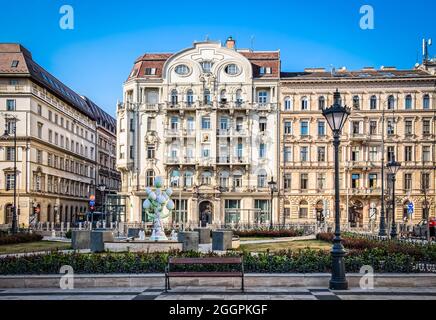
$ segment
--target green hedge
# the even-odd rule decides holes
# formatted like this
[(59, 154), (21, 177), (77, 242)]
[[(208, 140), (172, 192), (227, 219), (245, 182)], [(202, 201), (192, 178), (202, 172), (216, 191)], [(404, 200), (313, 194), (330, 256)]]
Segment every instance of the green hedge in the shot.
[(35, 234), (21, 233), (20, 233), (13, 235), (9, 235), (0, 237), (0, 245), (6, 245), (24, 243), (32, 242), (41, 241), (43, 237), (41, 235)]
[[(370, 249), (379, 249), (389, 254), (400, 253), (412, 257), (416, 260), (429, 261), (436, 261), (436, 245), (432, 244), (419, 244), (407, 243), (394, 240), (388, 240), (384, 241), (367, 239), (353, 235), (348, 235), (346, 234), (342, 236), (342, 243), (346, 249), (363, 251)], [(334, 235), (331, 233), (320, 233), (316, 236), (318, 240), (332, 242)]]
[[(0, 274), (4, 275), (11, 274), (58, 274), (61, 266), (70, 265), (77, 274), (86, 274), (95, 273), (99, 274), (116, 273), (163, 273), (169, 256), (198, 257), (204, 257), (217, 256), (213, 253), (203, 254), (196, 252), (173, 252), (169, 253), (117, 253), (85, 254), (73, 253), (69, 254), (57, 253), (17, 257), (9, 257), (0, 259)], [(318, 250), (305, 249), (297, 251), (285, 251), (273, 253), (266, 252), (254, 255), (246, 252), (242, 253), (244, 257), (244, 267), (246, 273), (306, 273), (331, 272), (331, 256), (324, 251)], [(371, 265), (376, 272), (420, 272), (415, 267), (417, 263), (422, 262), (409, 255), (401, 253), (390, 253), (383, 249), (377, 248), (362, 250), (351, 250), (345, 258), (346, 272), (358, 272), (363, 265)], [(181, 266), (181, 270), (221, 271), (228, 270), (234, 267), (226, 265), (217, 265), (207, 266), (197, 265), (195, 266)], [(227, 256), (234, 256), (241, 253), (227, 253)], [(425, 261), (435, 263), (436, 261)]]

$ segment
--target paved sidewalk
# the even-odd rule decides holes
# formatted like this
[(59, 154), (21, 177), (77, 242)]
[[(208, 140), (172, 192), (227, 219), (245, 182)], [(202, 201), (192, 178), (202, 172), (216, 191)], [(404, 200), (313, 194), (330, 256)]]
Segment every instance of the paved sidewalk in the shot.
[(436, 300), (436, 288), (377, 288), (373, 290), (364, 290), (356, 287), (346, 291), (333, 291), (323, 288), (296, 288), (288, 287), (284, 288), (276, 287), (265, 288), (263, 287), (249, 288), (243, 293), (239, 290), (234, 288), (218, 287), (198, 287), (182, 286), (175, 288), (167, 293), (163, 292), (163, 288), (154, 287), (128, 288), (100, 288), (67, 290), (55, 289), (12, 289), (4, 290), (0, 289), (0, 300), (219, 300), (323, 300)]

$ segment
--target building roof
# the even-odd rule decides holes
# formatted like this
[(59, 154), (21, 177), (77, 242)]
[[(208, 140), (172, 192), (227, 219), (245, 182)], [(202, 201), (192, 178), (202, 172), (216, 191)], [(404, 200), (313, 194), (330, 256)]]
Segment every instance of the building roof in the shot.
[[(260, 51), (238, 50), (236, 51), (245, 57), (251, 62), (253, 69), (253, 77), (258, 78), (278, 78), (280, 75), (280, 51)], [(140, 78), (151, 79), (162, 79), (162, 72), (165, 62), (175, 54), (172, 53), (146, 53), (136, 59), (128, 79)], [(259, 69), (262, 68), (271, 68), (271, 73), (261, 74)], [(146, 74), (146, 69), (148, 68), (155, 69), (153, 74)]]
[(389, 67), (377, 70), (373, 68), (366, 68), (356, 71), (349, 71), (340, 69), (332, 72), (330, 71), (326, 71), (321, 68), (307, 69), (303, 72), (281, 72), (281, 80), (334, 80), (343, 78), (348, 79), (394, 79), (423, 77), (426, 78), (433, 78), (435, 77), (423, 70), (416, 69), (406, 70), (398, 70), (392, 67)]
[(91, 100), (87, 97), (83, 97), (89, 107), (89, 108), (93, 114), (98, 125), (113, 133), (114, 134), (116, 134), (116, 120), (106, 112), (99, 107)]
[(96, 120), (94, 114), (90, 109), (88, 105), (82, 97), (60, 81), (39, 65), (34, 61), (30, 52), (20, 44), (10, 44), (2, 43), (0, 46), (0, 77), (5, 76), (18, 76), (29, 77), (34, 81), (49, 91), (54, 95), (68, 103), (80, 112), (93, 120)]

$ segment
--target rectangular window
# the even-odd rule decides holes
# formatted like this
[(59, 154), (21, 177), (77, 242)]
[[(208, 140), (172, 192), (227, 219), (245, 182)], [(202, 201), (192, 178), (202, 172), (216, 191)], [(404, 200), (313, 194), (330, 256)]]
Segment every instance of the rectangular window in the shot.
[(202, 129), (205, 130), (210, 130), (211, 128), (211, 124), (210, 117), (202, 117)]
[(301, 131), (300, 131), (302, 136), (306, 136), (309, 135), (309, 126), (308, 121), (302, 121), (300, 124)]
[(377, 133), (377, 121), (370, 121), (370, 135), (376, 135)]
[(53, 137), (52, 136), (53, 134), (51, 129), (49, 129), (48, 134), (48, 138), (49, 142), (52, 142)]
[(325, 122), (323, 121), (319, 121), (318, 124), (318, 135), (321, 136), (325, 136), (326, 134), (325, 126)]
[(16, 100), (12, 99), (7, 99), (6, 102), (6, 110), (9, 111), (15, 111), (16, 109)]
[(229, 125), (228, 127), (229, 121), (230, 120), (226, 117), (221, 117), (220, 120), (220, 130), (226, 131), (227, 129), (228, 131)]
[(431, 133), (430, 126), (430, 120), (426, 119), (424, 119), (423, 122), (423, 135), (429, 135)]
[(360, 174), (352, 174), (351, 188), (356, 189), (360, 187)]
[(430, 174), (428, 173), (422, 173), (421, 178), (421, 189), (424, 190), (428, 190), (430, 187)]
[(48, 117), (49, 121), (52, 121), (52, 112), (50, 109), (48, 112)]
[(388, 120), (387, 123), (387, 135), (394, 135), (395, 133), (394, 120)]
[(300, 147), (300, 161), (303, 162), (307, 162), (308, 160), (308, 147), (306, 146), (302, 146), (304, 147)]
[(377, 174), (369, 174), (369, 187), (370, 189), (374, 189), (377, 188)]
[(284, 174), (284, 188), (285, 190), (289, 190), (292, 187), (291, 182), (291, 176), (290, 174), (286, 174), (285, 176)]
[(318, 158), (318, 162), (325, 162), (326, 160), (326, 148), (324, 147), (318, 147), (317, 152)]
[(292, 122), (290, 121), (285, 121), (284, 124), (284, 134), (292, 134)]
[(404, 176), (404, 189), (408, 191), (411, 191), (412, 189), (412, 174), (410, 173), (405, 173)]
[(15, 185), (15, 177), (13, 173), (8, 173), (5, 178), (6, 186), (5, 184), (6, 191), (9, 191), (14, 189)]
[(318, 173), (317, 178), (317, 189), (320, 190), (324, 190), (326, 187), (326, 174), (324, 173)]
[(430, 152), (430, 146), (423, 146), (422, 149), (422, 161), (427, 162), (431, 161)]
[(135, 131), (134, 119), (130, 119), (130, 124), (129, 128), (130, 126), (130, 131), (133, 132)]
[(261, 143), (259, 147), (259, 157), (263, 159), (264, 158), (266, 157), (266, 145), (263, 143)]
[(376, 146), (370, 146), (369, 149), (369, 160), (372, 161), (377, 161), (378, 159), (378, 147)]
[(395, 150), (394, 146), (388, 146), (387, 149), (387, 159), (388, 163), (389, 161), (393, 161), (395, 158)]
[(412, 148), (414, 147), (410, 146), (405, 146), (405, 150), (404, 159), (406, 162), (412, 161)]
[(290, 147), (285, 147), (284, 150), (284, 160), (285, 162), (289, 162), (292, 161), (292, 148)]
[(356, 135), (360, 134), (360, 122), (358, 121), (353, 121), (352, 124), (352, 131), (354, 135)]
[(405, 123), (405, 135), (412, 135), (413, 131), (413, 122), (410, 120), (406, 120)]
[(42, 164), (43, 162), (43, 154), (41, 150), (37, 150), (37, 162), (38, 164)]
[(351, 161), (360, 161), (360, 147), (352, 147), (351, 152)]
[(15, 157), (15, 148), (13, 147), (6, 147), (6, 161), (14, 161)]
[(155, 146), (153, 145), (148, 145), (147, 148), (147, 159), (154, 159), (155, 157)]
[(307, 190), (308, 188), (308, 175), (307, 173), (304, 173), (300, 174), (300, 189), (303, 190)]
[(38, 121), (37, 128), (37, 135), (39, 139), (42, 139), (42, 132), (43, 124), (39, 122)]
[(262, 116), (259, 120), (259, 131), (261, 132), (265, 132), (267, 129), (267, 118), (263, 117)]
[(130, 146), (129, 149), (129, 153), (130, 159), (134, 159), (134, 146)]

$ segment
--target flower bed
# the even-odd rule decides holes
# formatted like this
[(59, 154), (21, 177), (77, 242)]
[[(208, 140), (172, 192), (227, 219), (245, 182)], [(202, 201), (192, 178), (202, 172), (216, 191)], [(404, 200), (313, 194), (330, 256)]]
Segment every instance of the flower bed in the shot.
[(273, 237), (271, 238), (278, 237), (293, 237), (302, 236), (303, 234), (303, 230), (294, 230), (290, 229), (286, 230), (264, 230), (258, 229), (260, 230), (235, 230), (233, 231), (234, 235), (236, 235), (240, 237), (247, 237), (245, 238), (254, 237)]

